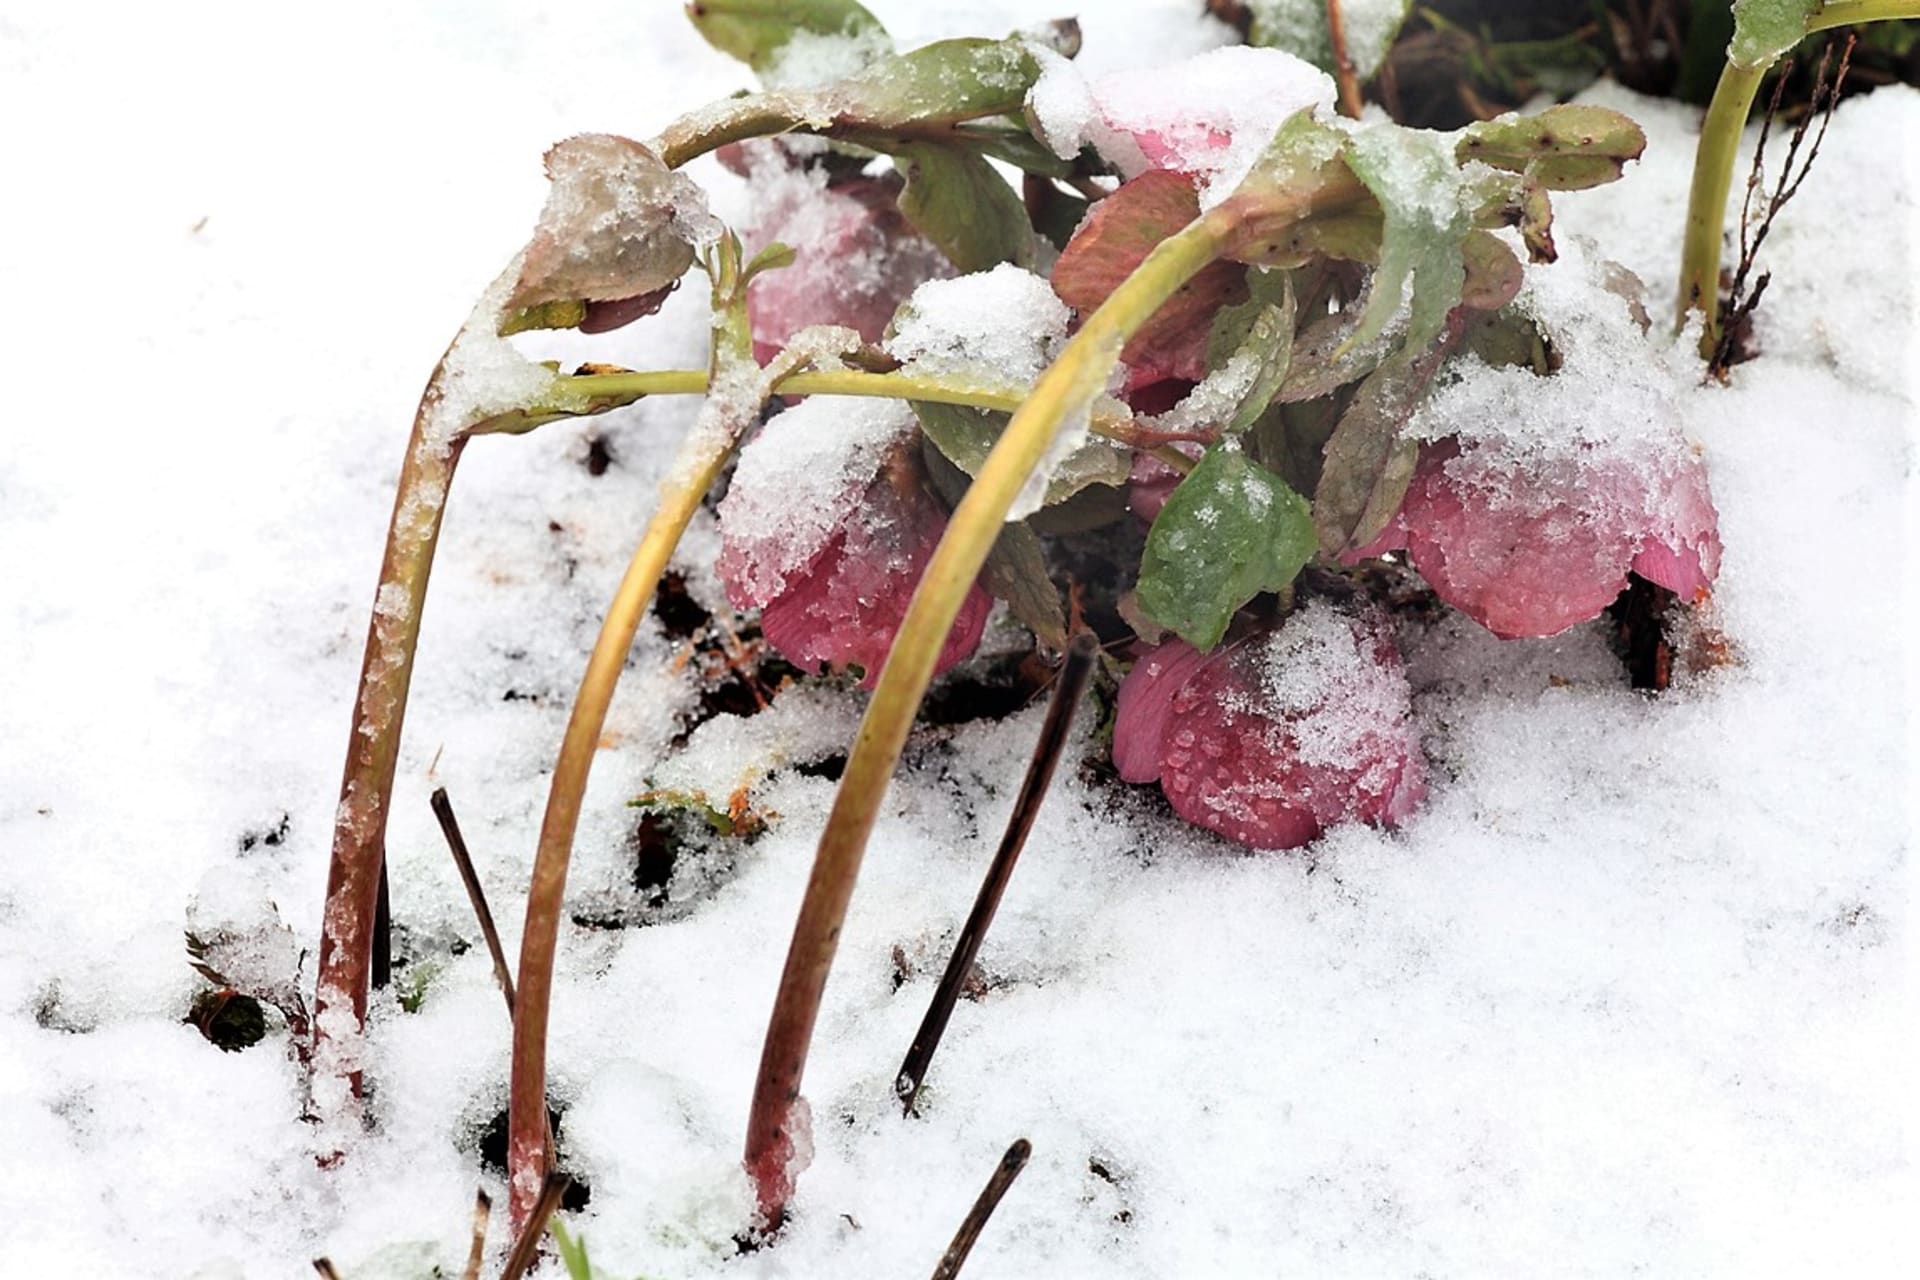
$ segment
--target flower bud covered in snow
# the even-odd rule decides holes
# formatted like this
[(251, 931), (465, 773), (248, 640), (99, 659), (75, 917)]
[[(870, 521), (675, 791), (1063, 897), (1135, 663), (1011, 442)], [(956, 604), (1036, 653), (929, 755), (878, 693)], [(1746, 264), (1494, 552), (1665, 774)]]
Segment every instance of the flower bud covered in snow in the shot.
[(896, 205), (897, 183), (864, 176), (828, 185), (825, 172), (791, 167), (782, 153), (769, 151), (749, 159), (758, 207), (747, 240), (750, 253), (780, 242), (796, 253), (792, 264), (757, 275), (749, 286), (749, 311), (756, 360), (766, 363), (799, 329), (812, 325), (838, 325), (856, 329), (867, 342), (878, 342), (899, 305), (923, 282), (952, 274), (941, 251), (910, 227)]
[(1687, 352), (1642, 331), (1613, 280), (1620, 269), (1597, 259), (1576, 239), (1567, 245), (1556, 268), (1532, 272), (1517, 304), (1549, 334), (1563, 362), (1551, 375), (1464, 359), (1407, 425), (1407, 435), (1423, 442), (1419, 463), (1401, 508), (1373, 543), (1346, 557), (1350, 561), (1402, 547), (1439, 596), (1504, 638), (1550, 636), (1602, 612), (1626, 586), (1629, 569), (1693, 602), (1703, 598), (1720, 568), (1721, 544), (1703, 460), (1675, 422), (1672, 407), (1698, 376)]
[(1598, 615), (1626, 588), (1628, 569), (1692, 602), (1703, 598), (1718, 569), (1721, 549), (1716, 516), (1700, 459), (1684, 450), (1648, 475), (1607, 456), (1521, 470), (1510, 461), (1481, 456), (1450, 441), (1426, 448), (1400, 511), (1378, 539), (1350, 560), (1402, 548), (1438, 596), (1504, 638), (1551, 636)]
[[(803, 667), (862, 668), (866, 688), (875, 684), (915, 588), (946, 526), (946, 515), (927, 490), (914, 440), (915, 417), (905, 404), (888, 400), (814, 397), (778, 416), (744, 449), (731, 486), (718, 511), (722, 546), (717, 566), (729, 600), (737, 608), (759, 608), (765, 638), (788, 659)], [(938, 659), (935, 671), (944, 671), (969, 655), (980, 639), (992, 601), (976, 584), (969, 592)]]
[(1380, 622), (1315, 600), (1272, 632), (1244, 637), (1205, 655), (1175, 639), (1144, 653), (1121, 687), (1114, 736), (1114, 762), (1121, 777), (1130, 782), (1158, 781), (1174, 809), (1185, 819), (1246, 846), (1290, 849), (1310, 842), (1329, 826), (1352, 820), (1393, 826), (1410, 814), (1424, 795), (1425, 767), (1397, 652)]

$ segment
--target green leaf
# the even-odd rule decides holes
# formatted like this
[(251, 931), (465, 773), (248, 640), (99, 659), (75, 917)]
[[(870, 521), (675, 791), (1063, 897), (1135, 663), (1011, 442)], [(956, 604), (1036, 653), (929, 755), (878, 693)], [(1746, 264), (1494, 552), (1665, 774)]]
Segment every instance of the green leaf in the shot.
[(1524, 174), (1548, 190), (1571, 191), (1603, 185), (1620, 177), (1626, 162), (1640, 158), (1647, 142), (1641, 126), (1621, 113), (1597, 106), (1571, 104), (1555, 106), (1533, 116), (1512, 116), (1476, 123), (1464, 129), (1454, 152), (1459, 163), (1476, 160), (1500, 170)]
[[(1009, 414), (969, 407), (925, 402), (912, 402), (924, 432), (940, 453), (968, 476), (976, 475), (1007, 423)], [(1055, 505), (1092, 484), (1124, 486), (1131, 471), (1128, 455), (1101, 440), (1091, 438), (1063, 460), (1051, 476), (1044, 504)]]
[(741, 280), (743, 286), (762, 272), (780, 269), (793, 265), (797, 257), (796, 249), (776, 241), (766, 245), (749, 261), (743, 270)]
[(1809, 20), (1823, 8), (1823, 0), (1733, 0), (1734, 33), (1727, 50), (1728, 59), (1736, 66), (1749, 70), (1767, 65), (1791, 49), (1806, 35)]
[(1203, 651), (1219, 644), (1236, 610), (1263, 591), (1278, 591), (1288, 586), (1315, 551), (1316, 537), (1309, 505), (1276, 475), (1251, 461), (1235, 443), (1212, 446), (1168, 498), (1148, 534), (1137, 591), (1138, 602), (1150, 617)]
[(1015, 618), (1030, 629), (1042, 643), (1058, 651), (1066, 645), (1066, 619), (1059, 592), (1049, 575), (1039, 535), (1024, 521), (1012, 521), (1005, 524), (984, 562), (980, 576), (981, 585), (994, 597), (1006, 601)]
[(938, 143), (927, 142), (902, 145), (891, 151), (907, 182), (898, 202), (902, 213), (915, 228), (937, 245), (961, 273), (982, 271), (1006, 261), (1027, 268), (1033, 263), (1033, 236), (1021, 198), (982, 156)]
[[(1250, 301), (1224, 310), (1216, 318), (1208, 348), (1209, 383), (1224, 377), (1235, 393), (1235, 405), (1219, 425), (1224, 434), (1236, 435), (1247, 429), (1268, 407), (1286, 379), (1291, 366), (1297, 305), (1290, 278), (1285, 272), (1249, 272)], [(1204, 381), (1194, 394), (1202, 394), (1208, 384)]]
[(1350, 341), (1361, 346), (1383, 333), (1401, 309), (1403, 295), (1411, 292), (1403, 349), (1421, 351), (1444, 329), (1448, 312), (1459, 303), (1465, 281), (1461, 247), (1473, 225), (1473, 188), (1463, 177), (1443, 135), (1388, 125), (1363, 130), (1351, 136), (1346, 153), (1347, 164), (1378, 200), (1385, 216), (1380, 259), (1361, 321)]
[[(820, 92), (825, 104), (846, 124), (856, 127), (851, 139), (863, 142), (862, 130), (883, 134), (908, 128), (920, 133), (940, 125), (995, 116), (1018, 115), (1040, 71), (1026, 40), (1017, 37), (999, 41), (975, 38), (945, 40), (878, 61), (861, 72)], [(868, 143), (884, 150), (883, 143)]]
[(1312, 516), (1322, 553), (1332, 558), (1366, 545), (1379, 535), (1400, 508), (1417, 461), (1417, 446), (1402, 437), (1402, 425), (1425, 395), (1439, 367), (1458, 341), (1462, 325), (1448, 325), (1446, 335), (1410, 359), (1404, 353), (1379, 367), (1363, 381), (1325, 446), (1321, 473), (1314, 497)]
[(756, 73), (765, 70), (795, 34), (802, 32), (824, 36), (862, 37), (884, 42), (887, 34), (881, 23), (855, 0), (695, 0), (687, 5), (687, 14), (699, 32), (713, 47), (748, 64)]

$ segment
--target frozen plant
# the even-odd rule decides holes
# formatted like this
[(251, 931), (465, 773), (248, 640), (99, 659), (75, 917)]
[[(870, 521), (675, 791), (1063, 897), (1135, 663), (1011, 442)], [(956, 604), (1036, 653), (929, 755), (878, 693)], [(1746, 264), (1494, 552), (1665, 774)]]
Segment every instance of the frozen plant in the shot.
[[(1122, 780), (1159, 785), (1176, 813), (1244, 847), (1294, 848), (1340, 822), (1401, 823), (1428, 785), (1379, 556), (1403, 550), (1439, 595), (1502, 636), (1550, 634), (1604, 609), (1632, 570), (1695, 601), (1711, 587), (1720, 547), (1704, 462), (1659, 413), (1661, 395), (1690, 370), (1645, 330), (1584, 249), (1556, 262), (1552, 196), (1611, 182), (1645, 145), (1635, 123), (1602, 107), (1564, 105), (1442, 134), (1337, 114), (1335, 79), (1281, 47), (1222, 50), (1142, 81), (1081, 77), (1071, 22), (1002, 39), (949, 40), (897, 54), (881, 25), (851, 0), (781, 6), (708, 0), (689, 9), (704, 35), (761, 73), (764, 88), (689, 113), (646, 142), (606, 135), (567, 140), (550, 155), (551, 196), (530, 241), (487, 293), (431, 378), (410, 441), (374, 611), (335, 839), (311, 1039), (316, 1100), (352, 1119), (385, 820), (428, 572), (454, 466), (468, 442), (673, 393), (706, 396), (594, 643), (554, 770), (529, 888), (516, 985), (508, 1159), (511, 1220), (536, 1230), (555, 1175), (547, 1120), (546, 1032), (569, 860), (608, 703), (668, 558), (709, 491), (731, 472), (718, 569), (731, 602), (802, 667), (856, 670), (871, 696), (820, 842), (765, 1039), (744, 1151), (764, 1232), (778, 1229), (810, 1149), (802, 1074), (827, 975), (875, 816), (930, 682), (973, 650), (996, 598), (1050, 657), (1088, 630), (1124, 665), (1112, 751)], [(555, 369), (525, 360), (506, 337), (529, 328), (604, 329), (647, 313), (696, 268), (712, 300), (712, 344), (704, 370)], [(758, 210), (744, 236), (721, 224), (681, 166), (728, 147)], [(1293, 5), (1255, 6), (1271, 37)], [(1388, 36), (1403, 6), (1368, 6)], [(1329, 23), (1336, 73), (1352, 60)]]

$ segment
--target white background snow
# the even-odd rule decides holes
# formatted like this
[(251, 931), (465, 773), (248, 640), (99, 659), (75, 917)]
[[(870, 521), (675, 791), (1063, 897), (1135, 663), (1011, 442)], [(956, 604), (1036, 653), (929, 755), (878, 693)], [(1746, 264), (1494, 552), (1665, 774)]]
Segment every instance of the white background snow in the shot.
[[(667, 747), (691, 694), (664, 636), (644, 627), (596, 771), (571, 883), (583, 903), (621, 883), (626, 799), (654, 780), (723, 793), (750, 777), (775, 827), (678, 918), (638, 930), (563, 935), (551, 1060), (570, 1156), (594, 1198), (571, 1224), (610, 1275), (885, 1276), (927, 1273), (1004, 1147), (1024, 1134), (1035, 1152), (968, 1264), (968, 1276), (1903, 1275), (1915, 1256), (1909, 843), (1915, 156), (1920, 93), (1887, 88), (1842, 109), (1815, 172), (1770, 241), (1763, 359), (1674, 406), (1705, 445), (1727, 550), (1714, 616), (1741, 659), (1654, 700), (1629, 691), (1596, 626), (1547, 642), (1497, 642), (1461, 619), (1404, 639), (1435, 773), (1428, 809), (1397, 835), (1347, 828), (1302, 855), (1243, 856), (1172, 821), (1148, 796), (1086, 786), (1063, 770), (981, 960), (998, 989), (959, 1008), (915, 1122), (898, 1118), (888, 1088), (1010, 803), (1040, 712), (919, 741), (874, 838), (807, 1074), (819, 1152), (777, 1246), (734, 1257), (749, 1198), (736, 1165), (760, 1036), (831, 783), (772, 766), (836, 751), (853, 733), (858, 694), (810, 690), (754, 721), (715, 720), (673, 761)], [(544, 147), (584, 129), (642, 135), (747, 81), (663, 2), (146, 6), (25, 0), (0, 10), (0, 319), (7, 418), (0, 470), (0, 1263), (8, 1275), (296, 1276), (325, 1253), (353, 1280), (463, 1260), (479, 1128), (505, 1101), (507, 1024), (477, 946), (439, 975), (418, 1014), (380, 1007), (371, 1051), (379, 1128), (335, 1171), (316, 1169), (283, 1034), (229, 1056), (180, 1021), (198, 987), (181, 948), (189, 903), (271, 898), (303, 941), (314, 939), (352, 690), (405, 428), (428, 368), (540, 209)], [(428, 610), (390, 841), (398, 920), (423, 940), (476, 935), (425, 800), (450, 788), (512, 948), (548, 769), (587, 646), (694, 402), (662, 400), (613, 418), (475, 444), (459, 476)], [(1615, 187), (1560, 199), (1560, 235), (1586, 234), (1670, 297), (1695, 116), (1601, 89), (1649, 130), (1648, 158)], [(1196, 2), (1082, 5), (1089, 68), (1120, 70), (1218, 45)], [(702, 363), (702, 299), (689, 286), (664, 313), (593, 348), (635, 368)], [(903, 45), (1057, 16), (1049, 4), (873, 3)], [(683, 550), (695, 590), (712, 601), (710, 523)], [(733, 181), (701, 163), (723, 215), (742, 205)], [(616, 461), (597, 479), (582, 464), (597, 432)], [(896, 946), (918, 975), (894, 990)]]

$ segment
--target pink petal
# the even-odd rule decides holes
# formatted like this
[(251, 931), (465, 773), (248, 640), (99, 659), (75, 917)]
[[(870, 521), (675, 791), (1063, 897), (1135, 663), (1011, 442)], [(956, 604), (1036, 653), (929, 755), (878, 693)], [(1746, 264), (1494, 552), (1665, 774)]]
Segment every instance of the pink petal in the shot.
[(1134, 784), (1159, 780), (1161, 747), (1172, 698), (1208, 658), (1183, 641), (1174, 639), (1143, 653), (1123, 682), (1118, 695), (1113, 744), (1113, 761), (1121, 778)]
[[(869, 487), (865, 506), (829, 540), (803, 572), (789, 577), (784, 592), (764, 606), (761, 617), (763, 634), (780, 653), (801, 667), (862, 668), (862, 687), (874, 688), (921, 576), (946, 526), (946, 517), (918, 485), (918, 474), (889, 469)], [(978, 644), (993, 602), (977, 584), (970, 588), (936, 662), (936, 675), (963, 660)]]
[(935, 246), (912, 230), (895, 205), (893, 188), (877, 180), (862, 178), (819, 189), (799, 175), (787, 174), (778, 183), (779, 200), (758, 219), (748, 239), (752, 253), (776, 241), (796, 250), (793, 264), (757, 275), (749, 287), (749, 308), (756, 359), (766, 362), (803, 326), (829, 324), (855, 328), (868, 342), (878, 342), (898, 308), (920, 283), (952, 274), (948, 263)]

